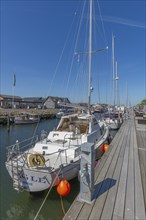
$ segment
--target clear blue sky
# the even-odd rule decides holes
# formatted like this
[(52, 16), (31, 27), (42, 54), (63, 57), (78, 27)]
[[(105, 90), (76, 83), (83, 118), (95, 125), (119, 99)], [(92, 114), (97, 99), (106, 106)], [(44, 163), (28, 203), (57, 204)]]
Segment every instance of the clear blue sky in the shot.
[[(0, 15), (1, 13), (1, 34), (0, 93), (10, 95), (14, 94), (23, 97), (46, 97), (50, 95), (55, 96), (67, 96), (71, 101), (76, 102), (87, 101), (87, 84), (88, 78), (87, 71), (88, 65), (84, 64), (88, 61), (86, 54), (80, 54), (80, 57), (74, 55), (74, 51), (88, 51), (86, 44), (88, 41), (87, 37), (88, 33), (87, 24), (88, 26), (88, 14), (87, 5), (85, 5), (85, 10), (83, 13), (81, 25), (80, 24), (80, 18), (84, 5), (84, 1), (71, 0), (65, 1), (61, 0), (32, 1), (12, 1), (6, 1), (1, 1)], [(94, 0), (94, 16), (96, 20), (93, 25), (93, 51), (108, 46), (109, 50), (98, 53), (93, 55), (92, 82), (94, 89), (92, 96), (92, 103), (101, 102), (105, 102), (112, 103), (112, 59), (111, 36), (113, 31), (115, 38), (115, 59), (118, 63), (119, 85), (119, 100), (121, 104), (126, 104), (127, 96), (127, 87), (128, 89), (128, 99), (133, 106), (146, 97), (146, 66), (145, 62), (146, 58), (146, 2), (141, 0), (135, 1), (109, 1), (100, 1)], [(16, 85), (13, 89), (13, 75), (16, 74)]]

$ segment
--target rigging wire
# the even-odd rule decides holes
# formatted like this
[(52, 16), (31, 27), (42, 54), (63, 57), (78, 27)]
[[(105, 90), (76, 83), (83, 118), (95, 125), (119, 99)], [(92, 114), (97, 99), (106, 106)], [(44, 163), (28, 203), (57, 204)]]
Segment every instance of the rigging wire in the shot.
[(33, 133), (31, 142), (30, 145), (31, 143), (32, 145), (33, 139), (35, 136), (40, 122), (40, 120), (39, 120), (36, 125), (35, 129)]
[[(89, 86), (87, 82), (88, 82), (88, 75), (87, 71), (88, 67), (88, 60), (87, 62), (88, 56), (84, 56), (89, 54), (88, 51), (88, 46), (87, 48), (88, 43), (88, 39), (87, 37), (83, 38), (85, 39), (82, 51), (84, 52), (75, 52), (75, 55), (78, 56), (81, 54), (84, 54), (80, 56), (80, 62), (78, 63), (78, 67), (76, 73), (77, 71), (76, 77), (73, 83), (73, 88), (72, 86), (71, 94), (73, 94), (73, 98), (76, 91), (78, 99), (80, 99), (81, 102), (87, 102), (86, 98), (84, 98), (88, 96), (86, 95), (85, 95), (87, 91), (87, 87)], [(84, 36), (88, 36), (88, 32), (89, 20), (88, 18), (87, 20), (84, 32), (83, 31)], [(89, 14), (89, 9), (88, 4), (86, 4), (88, 8), (88, 12)], [(86, 17), (89, 18), (89, 16)], [(80, 92), (81, 90), (82, 92), (82, 93)], [(79, 89), (76, 89), (77, 88)]]
[[(94, 27), (93, 25), (94, 30), (93, 28), (94, 32), (95, 49), (96, 48), (98, 48), (97, 38), (96, 35), (97, 37), (96, 32), (96, 25), (99, 32), (100, 33), (98, 26), (96, 22), (96, 18), (95, 14), (96, 16), (95, 10), (95, 6), (94, 4), (93, 11), (93, 15), (94, 23), (93, 21)], [(99, 74), (97, 73), (98, 71), (98, 69), (95, 65), (97, 62), (95, 62), (94, 65), (96, 70), (97, 75), (96, 73), (95, 75), (96, 77), (95, 78), (97, 81), (97, 99), (99, 102), (100, 104), (101, 101), (100, 94), (100, 90), (99, 83), (100, 85), (99, 81), (100, 83), (99, 78)]]
[[(68, 41), (68, 39), (70, 35), (73, 24), (74, 23), (77, 12), (78, 9), (77, 9), (74, 15), (74, 17), (71, 25), (66, 38), (65, 43), (62, 50), (60, 57), (58, 62), (53, 76), (51, 81), (49, 91), (48, 89), (48, 94), (50, 94), (54, 81), (59, 67), (62, 57)], [(38, 123), (37, 121), (37, 124), (33, 133), (33, 137), (34, 137), (37, 131), (39, 124), (40, 120)]]
[(72, 58), (71, 64), (69, 72), (68, 79), (66, 87), (66, 91), (65, 94), (67, 94), (68, 86), (69, 88), (69, 83), (71, 75), (73, 65), (74, 57), (76, 50), (77, 45), (79, 37), (79, 34), (81, 29), (81, 25), (83, 20), (83, 16), (85, 9), (86, 2), (85, 0), (83, 7), (80, 19), (78, 30), (77, 36), (75, 44), (74, 51)]
[[(109, 91), (111, 91), (110, 86), (111, 86), (110, 83), (110, 74), (107, 73), (111, 71), (108, 71), (109, 68), (107, 68), (107, 72), (106, 70), (107, 74), (106, 72), (107, 76), (105, 81), (106, 85), (105, 83), (106, 89), (105, 93), (106, 91), (105, 98), (105, 103), (108, 103), (108, 99)], [(106, 56), (107, 67), (109, 67), (109, 51), (107, 51), (107, 58)]]
[(97, 1), (99, 12), (100, 17), (102, 25), (103, 32), (106, 45), (108, 45), (108, 42), (106, 36), (104, 25), (102, 16), (101, 12), (100, 3), (99, 5), (99, 0), (97, 0)]
[(70, 26), (70, 28), (67, 35), (64, 45), (62, 51), (60, 55), (60, 57), (58, 62), (54, 73), (51, 81), (49, 91), (48, 89), (48, 94), (50, 94), (52, 88), (56, 75), (57, 74), (60, 63), (63, 56), (63, 54), (67, 44), (69, 36), (70, 36), (71, 30), (74, 23), (75, 18), (77, 13), (77, 10), (74, 15), (74, 17), (72, 22)]
[[(96, 19), (95, 2), (94, 5), (93, 9), (94, 9), (93, 13), (94, 17), (93, 16), (94, 22), (94, 38), (95, 44), (96, 46), (94, 47), (98, 48), (97, 37), (98, 36), (96, 32), (98, 31), (98, 32), (103, 40), (106, 44), (106, 46), (107, 46), (107, 41), (104, 28), (103, 21), (102, 24), (102, 33), (101, 31), (98, 24), (96, 20), (98, 19)], [(101, 101), (101, 96), (100, 89), (99, 85), (101, 84), (100, 79), (100, 74), (96, 74), (95, 76), (97, 76), (97, 89), (98, 97), (97, 97), (99, 100), (99, 104)], [(106, 89), (104, 90), (105, 94), (105, 99), (107, 104), (107, 80), (108, 80), (106, 76), (104, 81), (106, 84)], [(98, 5), (101, 21), (102, 21), (101, 11), (100, 9), (99, 2)], [(107, 53), (107, 58), (105, 62), (107, 63), (107, 67), (108, 65), (108, 50)], [(95, 66), (95, 67), (96, 71), (97, 72), (98, 63), (97, 66)], [(96, 65), (97, 62), (94, 62), (94, 64)], [(106, 73), (106, 70), (104, 67), (105, 71)], [(105, 67), (105, 66), (106, 65), (102, 66)], [(105, 47), (107, 48), (109, 47), (107, 47)], [(98, 49), (97, 51), (99, 51)], [(96, 50), (95, 51), (96, 53)], [(103, 87), (104, 89), (104, 86)]]

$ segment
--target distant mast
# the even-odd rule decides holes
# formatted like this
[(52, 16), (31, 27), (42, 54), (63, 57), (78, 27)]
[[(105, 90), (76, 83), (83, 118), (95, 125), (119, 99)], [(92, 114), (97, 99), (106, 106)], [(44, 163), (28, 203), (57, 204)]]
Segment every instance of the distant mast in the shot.
[(130, 107), (129, 106), (129, 102), (128, 91), (128, 82), (126, 80), (126, 108)]
[(91, 86), (91, 82), (92, 66), (92, 0), (90, 0), (90, 16), (89, 31), (89, 78), (88, 93), (88, 110), (90, 115), (91, 111), (90, 108), (91, 104), (91, 93), (92, 89)]

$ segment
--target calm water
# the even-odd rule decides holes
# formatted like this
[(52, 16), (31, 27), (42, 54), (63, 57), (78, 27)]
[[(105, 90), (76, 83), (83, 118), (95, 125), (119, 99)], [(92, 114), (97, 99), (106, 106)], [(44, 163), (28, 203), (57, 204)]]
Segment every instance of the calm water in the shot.
[[(32, 195), (27, 192), (23, 192), (17, 193), (17, 191), (13, 190), (12, 181), (5, 167), (6, 155), (6, 147), (13, 144), (17, 140), (21, 141), (27, 138), (31, 137), (36, 129), (36, 124), (29, 125), (14, 125), (10, 127), (10, 131), (8, 134), (6, 126), (0, 126), (0, 209), (0, 220), (33, 220), (46, 195), (47, 191), (43, 193), (35, 195)], [(47, 199), (37, 219), (38, 220), (61, 220), (64, 215), (62, 210), (60, 197), (57, 193), (55, 187), (54, 187)], [(71, 193), (67, 196), (63, 198), (63, 202), (65, 211), (67, 211), (73, 201), (77, 195), (79, 191), (79, 183), (77, 179), (75, 179), (69, 183), (71, 183)], [(56, 119), (52, 119), (54, 120), (50, 120), (42, 121), (39, 125), (36, 134), (40, 134), (41, 130), (49, 131), (56, 127), (59, 121)]]
[[(0, 185), (0, 206), (1, 210), (0, 211), (0, 220), (33, 220), (45, 197), (47, 190), (43, 193), (35, 195), (32, 195), (27, 192), (23, 192), (17, 193), (17, 191), (13, 190), (12, 181), (5, 167), (6, 155), (6, 147), (15, 143), (16, 140), (22, 141), (23, 140), (31, 137), (34, 133), (36, 129), (36, 124), (30, 125), (12, 125), (8, 134), (6, 126), (0, 126)], [(60, 197), (57, 193), (55, 187), (54, 187), (48, 197), (37, 219), (38, 220), (61, 220), (64, 215), (62, 210)], [(79, 183), (77, 178), (70, 182), (71, 186), (71, 193), (67, 196), (63, 198), (63, 202), (65, 211), (69, 210), (68, 209), (79, 192)], [(41, 121), (37, 129), (36, 134), (40, 134), (42, 130), (49, 131), (57, 126), (59, 121), (58, 119), (51, 120)]]

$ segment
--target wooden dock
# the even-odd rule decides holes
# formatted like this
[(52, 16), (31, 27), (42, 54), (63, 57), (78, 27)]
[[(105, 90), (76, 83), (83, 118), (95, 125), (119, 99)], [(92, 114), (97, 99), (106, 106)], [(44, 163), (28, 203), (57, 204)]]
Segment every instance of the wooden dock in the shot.
[[(142, 148), (145, 140), (145, 133), (141, 139), (141, 131), (136, 130), (135, 121), (132, 115), (131, 118), (124, 122), (110, 145), (109, 149), (103, 156), (100, 163), (96, 166), (95, 171), (95, 200), (90, 204), (83, 202), (79, 201), (77, 197), (64, 217), (63, 220), (83, 220), (87, 219), (94, 220), (111, 220), (109, 219), (120, 220), (124, 219), (127, 220), (136, 220), (134, 219), (144, 220), (146, 219), (145, 214), (146, 207), (144, 201), (144, 189), (146, 182), (145, 178), (141, 178), (141, 173), (145, 172), (146, 167), (146, 163), (145, 158), (141, 155), (144, 161), (139, 161), (138, 148)], [(137, 144), (137, 139), (136, 132), (139, 140), (140, 145)], [(144, 171), (139, 170), (142, 166)], [(143, 149), (144, 152), (139, 154), (146, 153)]]
[[(140, 123), (140, 120), (135, 120), (136, 129), (136, 133), (137, 139), (138, 149), (140, 165), (142, 179), (142, 183), (144, 195), (145, 207), (146, 205), (146, 123)], [(144, 121), (146, 121), (145, 119)]]

